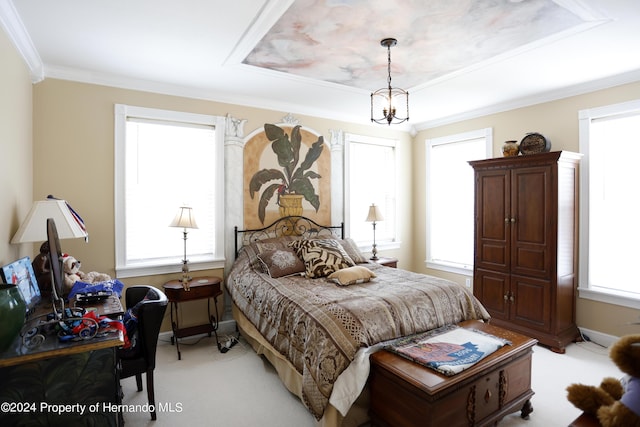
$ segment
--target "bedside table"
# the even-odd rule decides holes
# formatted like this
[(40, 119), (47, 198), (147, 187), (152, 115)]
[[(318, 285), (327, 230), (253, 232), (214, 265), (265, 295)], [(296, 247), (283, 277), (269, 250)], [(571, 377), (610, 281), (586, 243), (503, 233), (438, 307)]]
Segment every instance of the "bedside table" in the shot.
[(398, 260), (397, 258), (389, 257), (380, 257), (376, 260), (371, 260), (371, 261), (388, 267), (397, 268), (397, 264)]
[[(195, 277), (189, 283), (189, 290), (185, 290), (181, 280), (173, 280), (168, 282), (163, 285), (164, 290), (170, 303), (171, 323), (173, 334), (171, 338), (171, 343), (176, 345), (179, 360), (181, 360), (181, 353), (179, 347), (179, 338), (205, 333), (211, 336), (211, 332), (215, 333), (216, 342), (218, 349), (221, 350), (221, 346), (217, 335), (218, 323), (218, 315), (217, 300), (218, 296), (222, 295), (221, 284), (221, 279), (217, 277), (212, 276), (208, 277)], [(198, 300), (201, 299), (207, 299), (207, 318), (209, 322), (204, 324), (181, 328), (179, 324), (178, 308), (178, 304), (188, 301)], [(211, 298), (214, 300), (215, 310), (215, 316), (211, 316), (210, 303)]]

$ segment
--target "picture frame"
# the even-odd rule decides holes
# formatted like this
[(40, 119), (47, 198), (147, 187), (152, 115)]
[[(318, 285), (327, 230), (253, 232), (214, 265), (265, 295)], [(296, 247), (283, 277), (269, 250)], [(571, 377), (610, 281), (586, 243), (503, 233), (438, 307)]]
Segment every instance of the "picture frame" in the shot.
[(41, 294), (30, 258), (26, 256), (2, 267), (1, 271), (5, 283), (12, 284), (17, 286), (24, 301), (26, 306), (27, 314), (31, 313), (41, 300)]

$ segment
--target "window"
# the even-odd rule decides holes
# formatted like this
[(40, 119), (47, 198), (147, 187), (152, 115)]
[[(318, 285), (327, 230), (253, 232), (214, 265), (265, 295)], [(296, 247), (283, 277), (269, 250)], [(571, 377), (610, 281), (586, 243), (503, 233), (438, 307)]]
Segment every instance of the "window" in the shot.
[(345, 195), (348, 224), (348, 235), (354, 239), (363, 250), (369, 250), (373, 241), (373, 231), (372, 224), (365, 221), (371, 204), (377, 204), (385, 220), (376, 223), (376, 242), (378, 250), (386, 248), (397, 247), (396, 212), (396, 189), (397, 185), (396, 170), (396, 141), (392, 140), (349, 134), (345, 134), (347, 161)]
[(492, 140), (492, 130), (489, 128), (460, 134), (426, 140), (427, 191), (427, 232), (426, 241), (427, 267), (468, 275), (472, 275), (474, 252), (474, 172), (468, 161), (487, 158), (491, 154)]
[(223, 156), (224, 118), (211, 116), (121, 105), (115, 105), (115, 176), (116, 274), (120, 277), (160, 274), (180, 271), (184, 252), (183, 229), (168, 227), (181, 205), (192, 206), (198, 229), (187, 229), (186, 253), (192, 270), (222, 267), (223, 253)]
[(581, 166), (580, 251), (580, 296), (640, 309), (640, 281), (631, 268), (637, 261), (637, 243), (640, 239), (640, 223), (634, 216), (640, 201), (640, 193), (637, 189), (637, 184), (640, 180), (640, 170), (637, 166), (637, 160), (640, 156), (640, 100), (632, 102), (579, 111), (580, 149), (584, 156)]

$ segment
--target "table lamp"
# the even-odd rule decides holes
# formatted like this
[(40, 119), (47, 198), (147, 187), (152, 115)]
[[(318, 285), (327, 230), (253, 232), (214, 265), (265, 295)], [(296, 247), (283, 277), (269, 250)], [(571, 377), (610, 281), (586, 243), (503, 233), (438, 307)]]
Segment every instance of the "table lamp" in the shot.
[(43, 296), (48, 297), (52, 292), (51, 264), (49, 258), (49, 248), (47, 230), (47, 220), (52, 217), (57, 227), (59, 239), (83, 238), (88, 242), (88, 234), (82, 219), (70, 206), (65, 200), (57, 199), (51, 196), (44, 200), (35, 201), (26, 217), (13, 237), (10, 243), (17, 244), (39, 242), (45, 242), (40, 245), (39, 253), (33, 260), (33, 266), (36, 280)]
[(375, 236), (376, 224), (377, 221), (381, 221), (384, 219), (378, 206), (372, 204), (369, 208), (368, 215), (366, 219), (367, 222), (372, 222), (373, 226), (373, 236), (372, 255), (371, 260), (378, 260)]
[(31, 209), (10, 242), (13, 244), (44, 241), (47, 241), (47, 218), (53, 218), (57, 227), (59, 239), (83, 238), (88, 239), (88, 234), (82, 220), (79, 216), (68, 204), (65, 200), (50, 198), (44, 200), (35, 201)]
[(185, 290), (190, 290), (189, 281), (192, 279), (189, 275), (189, 269), (188, 265), (186, 244), (187, 240), (187, 228), (195, 229), (199, 228), (196, 223), (192, 207), (182, 206), (169, 226), (172, 227), (178, 227), (183, 228), (184, 252), (182, 271), (182, 285)]

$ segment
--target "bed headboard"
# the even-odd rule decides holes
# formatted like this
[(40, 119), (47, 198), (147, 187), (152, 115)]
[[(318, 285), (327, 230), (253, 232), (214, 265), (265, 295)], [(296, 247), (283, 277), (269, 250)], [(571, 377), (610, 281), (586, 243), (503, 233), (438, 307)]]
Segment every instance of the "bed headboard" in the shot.
[(327, 226), (318, 224), (314, 220), (301, 216), (287, 216), (279, 219), (267, 226), (259, 229), (255, 229), (239, 230), (237, 226), (234, 227), (235, 245), (235, 255), (237, 256), (240, 248), (255, 241), (284, 236), (298, 236), (302, 238), (330, 237), (344, 239), (344, 222), (337, 226)]

